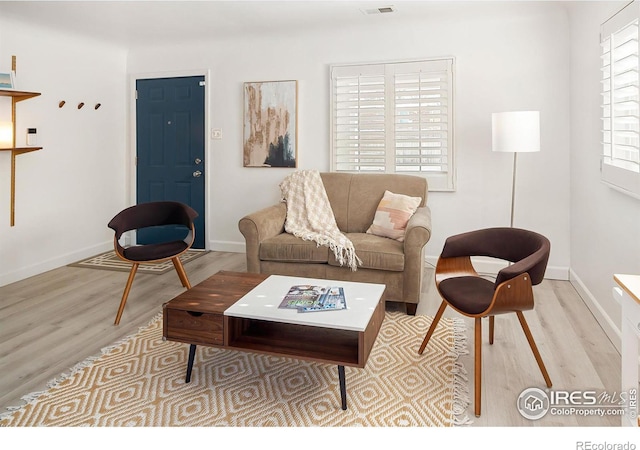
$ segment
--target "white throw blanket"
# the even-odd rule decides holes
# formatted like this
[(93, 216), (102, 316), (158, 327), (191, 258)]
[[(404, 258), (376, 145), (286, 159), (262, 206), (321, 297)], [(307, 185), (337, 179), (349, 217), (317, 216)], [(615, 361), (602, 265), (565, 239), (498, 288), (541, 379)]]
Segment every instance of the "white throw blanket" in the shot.
[(354, 245), (338, 228), (321, 178), (318, 171), (312, 170), (303, 170), (294, 172), (285, 178), (280, 184), (282, 199), (287, 205), (287, 214), (285, 224), (285, 230), (289, 233), (304, 240), (313, 240), (319, 245), (327, 246), (334, 252), (336, 259), (341, 266), (346, 263), (353, 271), (357, 271), (357, 265), (362, 263), (355, 253)]

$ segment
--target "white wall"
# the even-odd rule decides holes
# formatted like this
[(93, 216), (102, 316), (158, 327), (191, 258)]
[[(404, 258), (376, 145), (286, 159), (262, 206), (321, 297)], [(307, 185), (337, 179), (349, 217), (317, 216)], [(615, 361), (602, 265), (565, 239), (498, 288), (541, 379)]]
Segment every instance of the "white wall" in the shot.
[[(126, 50), (114, 48), (110, 45), (0, 17), (0, 71), (10, 70), (12, 54), (17, 56), (17, 87), (22, 90), (41, 92), (41, 96), (17, 104), (17, 145), (25, 145), (26, 127), (36, 127), (42, 150), (18, 156), (16, 172), (16, 211), (15, 226), (10, 228), (10, 152), (0, 152), (0, 286), (61, 266), (109, 249), (112, 245), (113, 234), (105, 225), (125, 205), (126, 103)], [(10, 120), (10, 99), (0, 98), (0, 120)], [(66, 101), (64, 108), (57, 108), (61, 99)], [(86, 103), (81, 110), (76, 109), (79, 102)], [(98, 101), (102, 105), (97, 111), (93, 108)]]
[(571, 280), (579, 291), (614, 342), (618, 347), (620, 336), (620, 306), (612, 299), (613, 274), (618, 273), (640, 274), (640, 201), (610, 188), (600, 182), (599, 161), (601, 136), (600, 105), (600, 55), (599, 38), (600, 24), (628, 2), (581, 2), (570, 5), (571, 31), (571, 196)]
[(222, 128), (224, 139), (210, 141), (207, 168), (210, 185), (208, 208), (213, 212), (208, 227), (209, 246), (213, 249), (244, 251), (244, 241), (236, 225), (242, 216), (280, 200), (278, 184), (292, 169), (242, 168), (242, 127), (243, 81), (299, 80), (299, 169), (329, 169), (329, 64), (338, 63), (373, 62), (452, 56), (456, 57), (456, 147), (458, 190), (454, 193), (431, 193), (428, 200), (433, 213), (433, 235), (426, 252), (435, 259), (448, 235), (477, 228), (509, 225), (512, 156), (491, 153), (491, 112), (530, 109), (541, 111), (542, 152), (534, 154), (522, 154), (519, 158), (515, 225), (536, 230), (548, 236), (553, 244), (548, 276), (567, 279), (569, 263), (569, 51), (568, 20), (565, 9), (556, 2), (453, 4), (442, 9), (428, 21), (403, 20), (401, 24), (377, 15), (370, 26), (267, 37), (248, 36), (171, 47), (130, 49), (128, 66), (129, 74), (207, 68), (211, 70), (210, 127)]
[[(20, 86), (42, 92), (43, 96), (19, 106), (19, 129), (36, 125), (44, 150), (23, 156), (18, 167), (18, 206), (16, 227), (8, 227), (8, 186), (0, 192), (0, 213), (6, 211), (6, 221), (0, 220), (0, 285), (79, 259), (79, 255), (109, 248), (111, 236), (105, 225), (114, 213), (129, 202), (133, 193), (125, 187), (131, 180), (133, 147), (128, 132), (132, 119), (129, 80), (137, 74), (210, 71), (208, 126), (223, 129), (223, 139), (209, 141), (207, 161), (208, 193), (208, 245), (210, 249), (244, 251), (244, 241), (236, 225), (242, 216), (279, 200), (278, 184), (292, 169), (242, 168), (242, 128), (243, 82), (291, 79), (299, 80), (299, 168), (329, 169), (329, 65), (335, 63), (374, 62), (448, 56), (456, 57), (456, 124), (457, 192), (431, 194), (428, 200), (433, 212), (433, 235), (426, 252), (434, 260), (448, 235), (486, 226), (508, 226), (509, 219), (512, 155), (491, 153), (491, 112), (530, 109), (541, 111), (542, 152), (519, 156), (515, 225), (540, 231), (551, 239), (552, 249), (548, 277), (567, 278), (569, 263), (569, 42), (568, 19), (564, 7), (557, 2), (454, 2), (437, 10), (429, 20), (379, 15), (371, 17), (371, 24), (352, 28), (314, 29), (293, 36), (285, 32), (271, 36), (234, 36), (221, 40), (123, 50), (67, 34), (0, 19), (0, 61), (10, 61), (10, 54), (17, 54)], [(9, 162), (7, 155), (0, 155), (0, 180), (7, 180)], [(85, 215), (69, 229), (68, 218), (84, 211)], [(74, 108), (79, 100), (88, 104), (81, 112)], [(98, 100), (104, 105), (96, 112), (90, 107)], [(68, 100), (65, 109), (56, 108), (61, 99)]]

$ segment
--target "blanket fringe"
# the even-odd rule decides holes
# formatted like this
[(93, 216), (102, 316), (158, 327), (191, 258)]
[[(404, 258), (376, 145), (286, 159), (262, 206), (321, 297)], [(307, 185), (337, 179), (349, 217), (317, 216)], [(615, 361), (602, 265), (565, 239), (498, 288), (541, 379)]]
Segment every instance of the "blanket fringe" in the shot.
[(340, 247), (334, 244), (330, 244), (329, 247), (333, 251), (340, 266), (347, 264), (352, 271), (357, 271), (357, 266), (362, 264), (361, 259), (356, 255), (355, 250), (353, 246), (349, 247)]
[[(133, 333), (110, 345), (102, 348), (100, 355), (95, 355), (91, 356), (71, 367), (68, 371), (46, 383), (46, 390), (31, 392), (21, 397), (21, 400), (25, 402), (23, 405), (10, 406), (6, 407), (7, 411), (0, 413), (0, 421), (6, 417), (36, 401), (41, 396), (46, 393), (49, 389), (54, 388), (92, 364), (101, 357), (121, 345), (135, 337), (137, 333)], [(152, 318), (146, 325), (138, 328), (138, 333), (162, 318), (162, 312)]]
[(347, 246), (338, 245), (332, 240), (324, 238), (317, 233), (301, 235), (298, 233), (292, 233), (295, 235), (306, 241), (315, 241), (318, 247), (327, 245), (334, 254), (336, 259), (340, 266), (348, 265), (352, 271), (357, 271), (357, 266), (362, 264), (362, 260), (357, 256), (353, 245)]

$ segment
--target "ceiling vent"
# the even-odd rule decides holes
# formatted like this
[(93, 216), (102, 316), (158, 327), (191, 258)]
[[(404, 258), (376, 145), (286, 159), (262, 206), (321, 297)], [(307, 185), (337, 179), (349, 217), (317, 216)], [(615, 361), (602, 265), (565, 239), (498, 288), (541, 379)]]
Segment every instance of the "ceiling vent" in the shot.
[(368, 15), (379, 14), (392, 13), (396, 11), (394, 6), (384, 6), (386, 7), (381, 7), (370, 9), (361, 9), (362, 13)]

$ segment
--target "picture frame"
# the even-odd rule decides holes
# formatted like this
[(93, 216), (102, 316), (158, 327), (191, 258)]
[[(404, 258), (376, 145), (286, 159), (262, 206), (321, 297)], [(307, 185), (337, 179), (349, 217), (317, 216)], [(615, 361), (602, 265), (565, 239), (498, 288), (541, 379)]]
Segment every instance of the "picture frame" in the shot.
[(244, 82), (243, 157), (243, 167), (272, 167), (297, 168), (297, 80)]
[(7, 90), (14, 90), (15, 88), (15, 73), (12, 71), (8, 72), (0, 72), (0, 89)]

